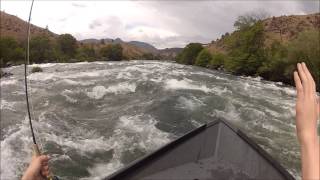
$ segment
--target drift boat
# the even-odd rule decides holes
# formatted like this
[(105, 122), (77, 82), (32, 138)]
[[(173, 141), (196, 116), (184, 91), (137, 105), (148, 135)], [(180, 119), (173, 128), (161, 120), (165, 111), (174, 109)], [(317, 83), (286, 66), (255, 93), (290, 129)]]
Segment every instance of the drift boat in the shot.
[(292, 175), (265, 151), (241, 131), (233, 127), (225, 121), (221, 120), (216, 121), (203, 125), (153, 152), (135, 161), (105, 179), (112, 180), (138, 179), (153, 180), (177, 179), (182, 180), (207, 180), (212, 179), (220, 180), (235, 179), (239, 180), (252, 179), (281, 180), (290, 180), (294, 179)]

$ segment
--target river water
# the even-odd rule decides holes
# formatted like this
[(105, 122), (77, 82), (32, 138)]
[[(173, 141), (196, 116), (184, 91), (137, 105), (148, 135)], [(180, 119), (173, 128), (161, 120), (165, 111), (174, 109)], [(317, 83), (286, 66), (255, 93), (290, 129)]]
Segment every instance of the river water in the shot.
[[(150, 61), (132, 61), (128, 62), (103, 62), (59, 64), (42, 64), (43, 72), (28, 75), (30, 81), (35, 133), (43, 152), (51, 156), (51, 170), (57, 175), (65, 179), (99, 179), (106, 176), (134, 160), (156, 149), (204, 123), (212, 121), (218, 118), (224, 118), (242, 130), (268, 152), (294, 175), (299, 179), (300, 173), (299, 147), (296, 139), (294, 117), (295, 90), (291, 87), (284, 86), (279, 83), (264, 81), (258, 78), (238, 77), (207, 69), (168, 62)], [(27, 118), (23, 79), (23, 65), (4, 69), (15, 74), (8, 78), (1, 78), (1, 180), (18, 180), (31, 157), (31, 147), (32, 143)]]

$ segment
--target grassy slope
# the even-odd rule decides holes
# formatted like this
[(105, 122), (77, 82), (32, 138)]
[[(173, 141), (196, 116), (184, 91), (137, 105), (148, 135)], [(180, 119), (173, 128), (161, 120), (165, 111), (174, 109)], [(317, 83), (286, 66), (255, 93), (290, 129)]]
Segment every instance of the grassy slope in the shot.
[[(264, 29), (265, 35), (265, 46), (269, 46), (273, 41), (277, 40), (285, 44), (286, 43), (296, 38), (300, 32), (308, 30), (319, 30), (320, 26), (320, 13), (315, 14), (305, 15), (296, 15), (286, 16), (274, 17), (263, 20)], [(224, 53), (228, 51), (227, 44), (226, 46), (225, 40), (226, 35), (223, 35), (220, 39), (211, 42), (206, 48), (208, 48), (210, 52), (220, 52)], [(232, 36), (236, 36), (237, 31), (235, 31), (229, 35)]]

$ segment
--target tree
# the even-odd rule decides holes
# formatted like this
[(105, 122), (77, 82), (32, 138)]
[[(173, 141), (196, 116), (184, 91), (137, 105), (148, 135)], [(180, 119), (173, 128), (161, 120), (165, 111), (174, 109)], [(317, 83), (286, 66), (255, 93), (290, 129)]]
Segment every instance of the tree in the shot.
[(143, 60), (154, 60), (159, 59), (159, 56), (155, 55), (151, 53), (144, 53), (141, 57), (140, 59)]
[(58, 43), (59, 50), (63, 53), (62, 54), (69, 58), (73, 58), (75, 56), (77, 47), (77, 42), (75, 38), (72, 35), (68, 34), (63, 34), (59, 36), (57, 41)]
[(238, 17), (234, 24), (234, 27), (238, 30), (242, 30), (250, 27), (257, 23), (259, 21), (265, 19), (269, 17), (269, 14), (266, 12), (262, 10), (262, 11), (260, 10), (259, 12), (255, 12), (247, 13)]
[(123, 51), (122, 53), (123, 49), (122, 46), (119, 44), (110, 44), (100, 49), (100, 55), (108, 61), (118, 61), (122, 60), (123, 56)]
[(53, 52), (53, 48), (54, 48), (52, 43), (48, 36), (39, 36), (32, 38), (30, 42), (30, 58), (31, 62), (38, 63), (49, 62), (54, 60), (55, 58)]
[(82, 47), (78, 49), (77, 58), (81, 60), (86, 60), (90, 61), (94, 60), (97, 56), (95, 51), (93, 47), (85, 45), (83, 46)]
[(231, 49), (229, 54), (230, 58), (226, 61), (225, 66), (227, 70), (235, 74), (248, 75), (255, 75), (258, 69), (262, 64), (265, 59), (264, 40), (264, 34), (263, 32), (264, 28), (262, 22), (258, 21), (256, 24), (248, 28), (241, 30), (237, 32), (234, 37), (228, 39), (227, 43), (230, 49)]
[(199, 53), (203, 48), (201, 44), (199, 43), (191, 43), (187, 45), (177, 57), (177, 62), (184, 64), (192, 65), (194, 64)]
[(282, 44), (278, 41), (274, 41), (269, 48), (266, 49), (266, 57), (267, 57), (260, 68), (258, 69), (257, 74), (265, 79), (271, 80), (272, 81), (276, 81), (287, 82), (287, 80), (284, 76), (285, 67), (289, 65), (288, 64), (287, 58), (288, 52), (287, 47)]
[(0, 39), (0, 66), (3, 67), (7, 66), (9, 62), (16, 64), (23, 61), (25, 57), (25, 53), (24, 50), (18, 43), (14, 38), (10, 37), (5, 37)]
[(224, 64), (227, 58), (227, 56), (221, 53), (214, 53), (212, 56), (212, 58), (210, 62), (209, 63), (209, 67), (215, 69), (217, 69), (223, 66), (224, 66)]
[(203, 49), (198, 55), (195, 62), (195, 65), (204, 67), (208, 67), (207, 66), (211, 60), (212, 58), (211, 54), (210, 53), (207, 49)]

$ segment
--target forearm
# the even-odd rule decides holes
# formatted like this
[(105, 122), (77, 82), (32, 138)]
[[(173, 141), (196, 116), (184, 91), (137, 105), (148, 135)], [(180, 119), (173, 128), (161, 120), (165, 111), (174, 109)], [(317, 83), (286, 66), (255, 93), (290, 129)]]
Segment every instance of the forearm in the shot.
[(320, 155), (319, 146), (319, 138), (317, 135), (314, 139), (307, 142), (302, 142), (301, 145), (301, 151), (302, 171), (302, 176), (303, 180), (319, 180), (320, 178), (319, 170), (320, 168), (319, 162), (320, 160), (319, 153)]

